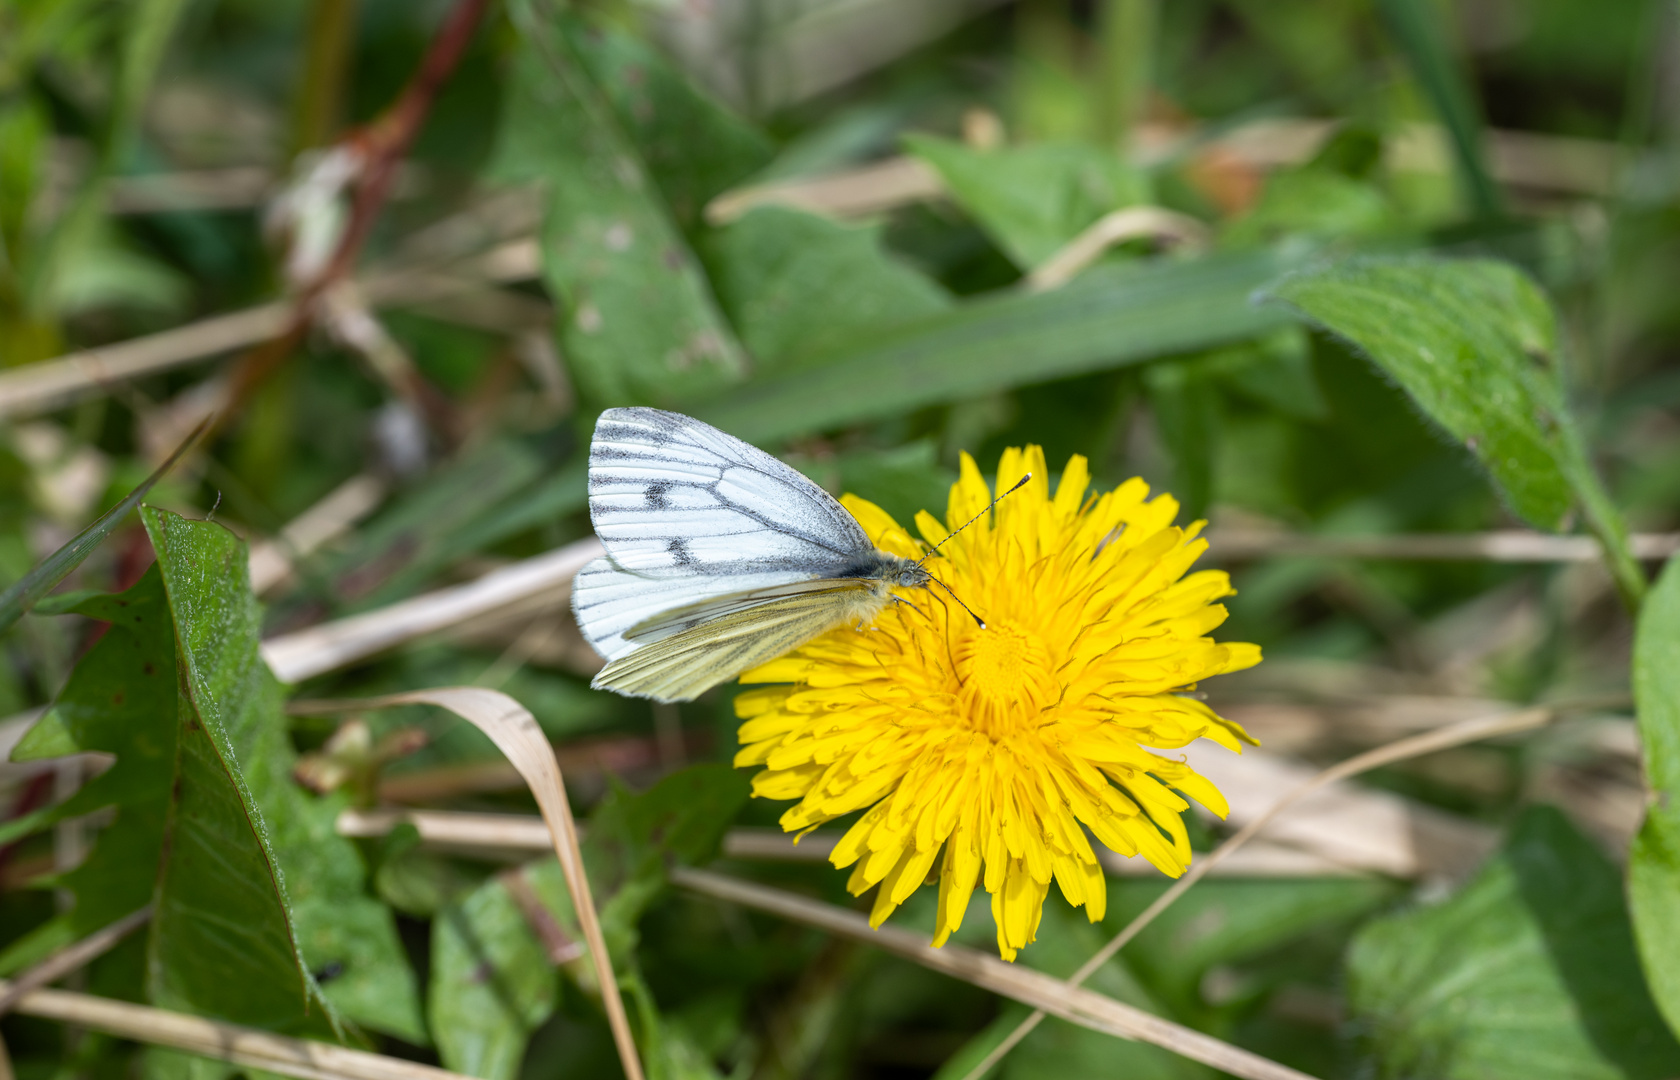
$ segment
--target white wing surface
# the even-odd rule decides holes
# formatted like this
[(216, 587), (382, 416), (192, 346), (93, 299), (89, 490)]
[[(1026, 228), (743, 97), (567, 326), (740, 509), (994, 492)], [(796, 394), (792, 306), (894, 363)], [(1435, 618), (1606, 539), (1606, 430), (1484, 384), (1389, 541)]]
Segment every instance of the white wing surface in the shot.
[(629, 638), (632, 631), (651, 620), (678, 611), (690, 611), (727, 598), (811, 581), (813, 575), (788, 570), (724, 575), (713, 575), (686, 570), (633, 572), (618, 566), (610, 555), (588, 563), (574, 578), (572, 597), (573, 613), (586, 640), (607, 660), (616, 660), (649, 639), (638, 633), (636, 641)]
[[(767, 602), (805, 581), (843, 577), (873, 550), (867, 536), (848, 512), (810, 480), (774, 458), (706, 424), (678, 414), (640, 407), (609, 409), (599, 419), (590, 451), (589, 496), (592, 522), (609, 555), (586, 566), (573, 583), (573, 609), (585, 637), (606, 659), (617, 660), (657, 637), (675, 634), (679, 627), (646, 628), (631, 641), (629, 635), (642, 624), (680, 609), (703, 618)], [(715, 610), (711, 603), (726, 597), (740, 601)]]
[(693, 418), (649, 408), (613, 408), (601, 414), (592, 441), (589, 470), (589, 505), (595, 532), (621, 568), (632, 571), (676, 571), (725, 576), (783, 571), (806, 577), (839, 575), (873, 550), (867, 535), (839, 503), (806, 477), (766, 453)]

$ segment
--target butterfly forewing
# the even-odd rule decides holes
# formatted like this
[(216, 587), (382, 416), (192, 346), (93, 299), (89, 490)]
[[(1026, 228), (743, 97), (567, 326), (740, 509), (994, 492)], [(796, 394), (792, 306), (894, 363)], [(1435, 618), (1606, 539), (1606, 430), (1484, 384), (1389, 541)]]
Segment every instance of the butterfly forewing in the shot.
[(807, 578), (838, 571), (873, 548), (860, 526), (834, 499), (800, 473), (760, 450), (691, 418), (650, 408), (621, 408), (605, 411), (598, 422), (590, 455), (590, 512), (596, 532), (621, 569), (633, 571), (688, 571), (701, 574), (784, 572)]

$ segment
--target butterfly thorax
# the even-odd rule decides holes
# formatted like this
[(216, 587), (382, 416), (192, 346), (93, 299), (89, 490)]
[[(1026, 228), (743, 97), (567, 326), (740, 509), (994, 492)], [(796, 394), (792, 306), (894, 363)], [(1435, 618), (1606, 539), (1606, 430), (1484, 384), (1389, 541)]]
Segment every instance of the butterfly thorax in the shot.
[(932, 578), (919, 562), (883, 552), (878, 550), (873, 550), (850, 564), (835, 577), (856, 578), (877, 581), (888, 587), (925, 587)]

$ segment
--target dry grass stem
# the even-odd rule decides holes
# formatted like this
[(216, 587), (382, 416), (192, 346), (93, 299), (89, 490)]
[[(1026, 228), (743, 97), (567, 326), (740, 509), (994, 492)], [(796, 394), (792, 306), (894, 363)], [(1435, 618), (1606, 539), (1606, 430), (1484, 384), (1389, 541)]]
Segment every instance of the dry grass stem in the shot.
[(276, 301), (108, 346), (85, 350), (0, 373), (0, 419), (10, 419), (49, 411), (105, 391), (109, 386), (171, 369), (262, 341), (284, 331), (291, 317), (291, 304), (285, 301)]
[[(287, 1037), (260, 1030), (151, 1007), (79, 993), (44, 989), (27, 993), (17, 1004), (15, 1012), (85, 1028), (144, 1043), (174, 1048), (198, 1055), (303, 1080), (469, 1080), (459, 1074), (431, 1066), (319, 1042)], [(10, 985), (0, 980), (0, 993)]]
[(128, 935), (150, 920), (153, 910), (149, 904), (49, 956), (24, 972), (0, 991), (0, 1017), (10, 1012), (26, 994), (43, 987), (81, 968), (110, 949)]
[[(1317, 784), (1318, 769), (1307, 763), (1254, 749), (1239, 756), (1210, 748), (1194, 757), (1195, 768), (1224, 793), (1230, 807), (1226, 823), (1240, 829), (1271, 814), (1284, 799), (1303, 799), (1293, 813), (1267, 830), (1270, 840), (1347, 868), (1402, 878), (1457, 878), (1469, 872), (1498, 844), (1495, 830), (1396, 793), (1345, 784)], [(1309, 784), (1315, 784), (1308, 796), (1297, 795)]]
[[(1548, 724), (1555, 716), (1553, 709), (1544, 707), (1502, 713), (1469, 721), (1407, 738), (1356, 756), (1325, 769), (1277, 801), (1268, 811), (1252, 820), (1212, 852), (1194, 861), (1188, 872), (1143, 911), (1067, 980), (1069, 988), (1080, 985), (1212, 869), (1251, 841), (1268, 824), (1300, 800), (1329, 785), (1402, 760), (1495, 737), (1529, 730)], [(1032, 1031), (1050, 1010), (1039, 1009), (1026, 1018), (963, 1079), (978, 1080)]]
[(598, 540), (593, 537), (496, 570), (472, 582), (416, 596), (396, 604), (264, 641), (262, 648), (264, 658), (280, 681), (292, 683), (345, 667), (399, 645), (517, 605), (530, 604), (545, 597), (563, 596), (577, 570), (603, 552)]
[(900, 157), (831, 174), (745, 187), (726, 192), (710, 202), (705, 211), (707, 222), (715, 226), (726, 225), (760, 206), (783, 206), (839, 218), (864, 217), (915, 202), (944, 197), (944, 182), (932, 168), (916, 158)]
[(480, 687), (444, 687), (334, 703), (314, 703), (315, 711), (369, 709), (411, 704), (430, 704), (450, 710), (482, 730), (523, 775), (541, 810), (555, 852), (572, 895), (578, 920), (595, 966), (604, 1005), (627, 1080), (643, 1080), (641, 1065), (589, 886), (560, 767), (553, 750), (531, 713), (507, 694)]
[[(542, 819), (537, 816), (391, 808), (364, 810), (351, 808), (340, 813), (335, 826), (340, 835), (356, 838), (381, 838), (403, 823), (414, 826), (425, 845), (460, 853), (486, 852), (523, 854), (549, 851), (551, 840)], [(722, 844), (722, 857), (734, 859), (794, 862), (826, 862), (840, 835), (820, 833), (805, 836), (797, 845), (789, 835), (776, 828), (737, 827), (727, 831)], [(1275, 877), (1342, 876), (1355, 871), (1311, 852), (1261, 842), (1252, 844), (1221, 864), (1217, 874), (1234, 877)], [(1127, 876), (1149, 876), (1158, 872), (1108, 851), (1098, 854), (1106, 871)]]
[(1064, 983), (1054, 977), (955, 943), (934, 949), (927, 936), (890, 925), (874, 930), (863, 914), (714, 872), (677, 866), (671, 870), (671, 881), (692, 891), (767, 912), (875, 946), (935, 970), (1040, 1009), (1068, 1021), (1110, 1035), (1150, 1043), (1246, 1080), (1308, 1080), (1307, 1075), (1212, 1037), (1096, 993)]
[[(260, 343), (286, 331), (294, 315), (290, 300), (278, 300), (115, 344), (88, 349), (0, 373), (0, 420), (40, 414), (107, 391), (110, 387)], [(540, 257), (535, 241), (519, 239), (460, 263), (448, 273), (392, 272), (372, 275), (361, 285), (366, 302), (377, 307), (416, 304), (449, 295), (483, 290), (487, 282), (504, 283), (525, 280), (535, 275)]]
[[(1588, 536), (1560, 536), (1524, 530), (1506, 530), (1489, 532), (1395, 535), (1312, 535), (1252, 530), (1214, 529), (1208, 533), (1210, 558), (1237, 559), (1292, 556), (1296, 557), (1487, 561), (1523, 563), (1594, 562), (1603, 556), (1597, 541)], [(1640, 559), (1664, 559), (1680, 551), (1680, 534), (1641, 534), (1630, 537), (1633, 553)]]
[(253, 592), (260, 596), (282, 585), (291, 577), (294, 560), (304, 558), (345, 535), (376, 508), (385, 497), (387, 486), (384, 480), (372, 474), (362, 473), (351, 477), (284, 527), (275, 539), (252, 544), (249, 557), (250, 579)]
[(1025, 284), (1028, 291), (1039, 292), (1056, 288), (1071, 280), (1113, 247), (1133, 240), (1148, 239), (1175, 246), (1206, 247), (1210, 240), (1209, 230), (1202, 223), (1186, 215), (1155, 206), (1137, 206), (1110, 212), (1091, 225), (1028, 274)]
[[(912, 203), (944, 197), (945, 189), (937, 172), (916, 158), (898, 157), (838, 172), (739, 188), (719, 195), (705, 209), (708, 223), (725, 225), (758, 206), (778, 204), (838, 218), (868, 217)], [(1494, 177), (1505, 184), (1539, 191), (1599, 195), (1610, 192), (1623, 153), (1610, 142), (1491, 129), (1486, 134), (1489, 168)], [(1188, 154), (1218, 155), (1258, 170), (1299, 164), (1312, 158), (1338, 126), (1333, 121), (1265, 118), (1210, 138), (1200, 138), (1196, 131), (1145, 124), (1135, 136), (1140, 164), (1150, 165)], [(1399, 172), (1444, 174), (1452, 169), (1446, 134), (1435, 125), (1417, 124), (1406, 128), (1386, 150), (1386, 165)]]

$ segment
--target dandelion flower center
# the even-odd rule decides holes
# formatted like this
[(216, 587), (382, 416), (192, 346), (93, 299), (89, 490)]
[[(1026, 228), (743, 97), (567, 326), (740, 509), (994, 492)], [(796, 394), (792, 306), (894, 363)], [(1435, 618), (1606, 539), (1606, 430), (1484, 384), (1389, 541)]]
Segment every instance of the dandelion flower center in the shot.
[(998, 740), (1035, 725), (1036, 713), (1053, 704), (1060, 690), (1055, 678), (1049, 649), (1037, 634), (1012, 621), (992, 621), (984, 629), (976, 627), (956, 645), (953, 651), (955, 672), (961, 686), (962, 713), (969, 719), (973, 729)]
[(1053, 494), (1041, 450), (1007, 450), (998, 468), (998, 490), (1032, 476), (988, 514), (992, 492), (966, 454), (943, 521), (919, 514), (920, 543), (880, 508), (849, 495), (842, 501), (880, 550), (914, 559), (940, 544), (928, 570), (988, 621), (984, 628), (936, 591), (884, 609), (867, 631), (842, 627), (742, 676), (743, 684), (763, 684), (736, 697), (742, 747), (735, 764), (764, 767), (753, 779), (755, 796), (796, 801), (780, 818), (785, 830), (800, 831), (861, 812), (832, 850), (833, 865), (852, 868), (848, 888), (855, 894), (877, 889), (871, 921), (876, 927), (933, 875), (939, 880), (936, 946), (960, 927), (975, 889), (989, 892), (1000, 954), (1009, 959), (1034, 938), (1050, 884), (1095, 922), (1106, 910), (1106, 881), (1090, 839), (1178, 877), (1192, 856), (1182, 816), (1192, 798), (1223, 817), (1225, 799), (1176, 752), (1202, 738), (1238, 752), (1246, 734), (1185, 692), (1210, 676), (1254, 665), (1261, 658), (1255, 645), (1215, 642), (1208, 634), (1224, 620), (1229, 580), (1221, 571), (1188, 572), (1207, 544), (1196, 537), (1201, 525), (1174, 527), (1177, 503), (1135, 479), (1099, 497), (1087, 497), (1088, 473), (1082, 457), (1070, 460)]

